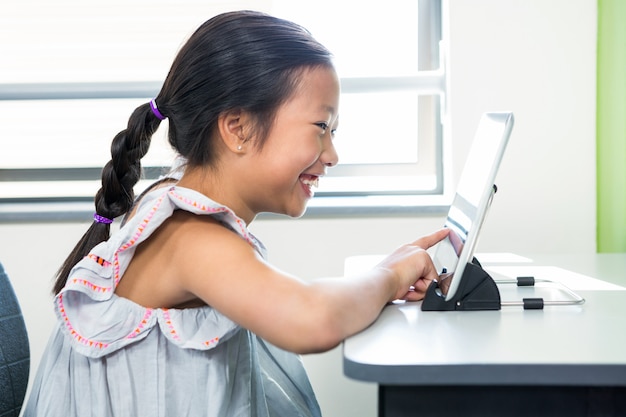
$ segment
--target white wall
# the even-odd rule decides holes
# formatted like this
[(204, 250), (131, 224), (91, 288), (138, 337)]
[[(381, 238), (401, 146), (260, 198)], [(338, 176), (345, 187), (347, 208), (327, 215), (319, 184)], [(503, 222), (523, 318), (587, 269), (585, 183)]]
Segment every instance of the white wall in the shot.
[[(456, 146), (471, 131), (481, 113), (490, 110), (511, 110), (515, 112), (516, 124), (497, 181), (499, 189), (493, 204), (481, 243), (482, 250), (499, 250), (557, 252), (595, 251), (595, 92), (596, 0), (485, 0), (475, 1), (451, 0), (450, 17), (452, 78), (451, 83), (451, 106), (452, 128)], [(455, 167), (463, 157), (465, 150), (461, 145), (456, 148)]]
[[(516, 123), (507, 153), (498, 177), (498, 190), (478, 251), (545, 252), (595, 252), (595, 72), (596, 0), (449, 0), (450, 61), (452, 68), (449, 106), (454, 143), (453, 169), (458, 175), (478, 120), (484, 111), (509, 110), (515, 111)], [(387, 252), (400, 244), (437, 228), (443, 223), (440, 216), (417, 216), (391, 217), (378, 216), (351, 218), (282, 220), (267, 219), (254, 222), (252, 229), (270, 249), (270, 259), (279, 267), (304, 278), (342, 275), (343, 259), (349, 255)], [(73, 245), (87, 228), (86, 224), (0, 224), (0, 258), (12, 280), (22, 304), (32, 345), (33, 369), (37, 365), (53, 322), (49, 293), (52, 276)], [(342, 376), (341, 352), (338, 348), (325, 354), (305, 356), (304, 360), (326, 417), (376, 416), (376, 386), (351, 381)]]

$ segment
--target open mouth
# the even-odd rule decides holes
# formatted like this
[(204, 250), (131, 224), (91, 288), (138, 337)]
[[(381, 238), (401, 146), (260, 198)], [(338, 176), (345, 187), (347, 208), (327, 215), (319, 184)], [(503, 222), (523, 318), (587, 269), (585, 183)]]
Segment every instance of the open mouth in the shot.
[(306, 188), (309, 192), (310, 195), (312, 196), (314, 192), (312, 188), (317, 188), (319, 184), (319, 177), (314, 175), (304, 174), (300, 176), (300, 181)]
[(319, 183), (319, 177), (310, 175), (302, 175), (300, 179), (302, 183), (312, 187), (318, 187)]

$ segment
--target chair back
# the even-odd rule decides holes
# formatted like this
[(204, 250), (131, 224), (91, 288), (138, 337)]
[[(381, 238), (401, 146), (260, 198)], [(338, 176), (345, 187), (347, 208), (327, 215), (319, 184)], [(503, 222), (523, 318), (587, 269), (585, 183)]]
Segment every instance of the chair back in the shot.
[(18, 417), (25, 397), (28, 382), (30, 366), (30, 353), (29, 342), (26, 328), (17, 298), (2, 264), (0, 264), (0, 417)]

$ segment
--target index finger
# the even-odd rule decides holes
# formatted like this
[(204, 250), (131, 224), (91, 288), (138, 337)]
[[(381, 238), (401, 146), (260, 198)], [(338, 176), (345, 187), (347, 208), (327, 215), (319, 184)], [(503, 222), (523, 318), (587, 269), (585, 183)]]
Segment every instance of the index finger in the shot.
[(443, 228), (431, 234), (422, 237), (414, 242), (412, 244), (420, 247), (425, 250), (435, 245), (448, 236), (450, 229), (446, 228)]

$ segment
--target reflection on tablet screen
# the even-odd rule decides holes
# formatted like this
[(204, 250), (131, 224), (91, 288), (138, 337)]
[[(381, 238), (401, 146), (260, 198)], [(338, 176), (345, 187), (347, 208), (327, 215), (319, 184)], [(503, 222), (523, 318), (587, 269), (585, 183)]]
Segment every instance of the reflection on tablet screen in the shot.
[(450, 236), (438, 244), (433, 257), (433, 261), (440, 274), (438, 285), (440, 292), (448, 301), (454, 296), (466, 264), (471, 261), (481, 226), (484, 220), (493, 195), (496, 189), (494, 183), (497, 171), (510, 135), (513, 124), (513, 113), (486, 113), (481, 120), (473, 143), (460, 178), (459, 183), (444, 226), (451, 230)]

